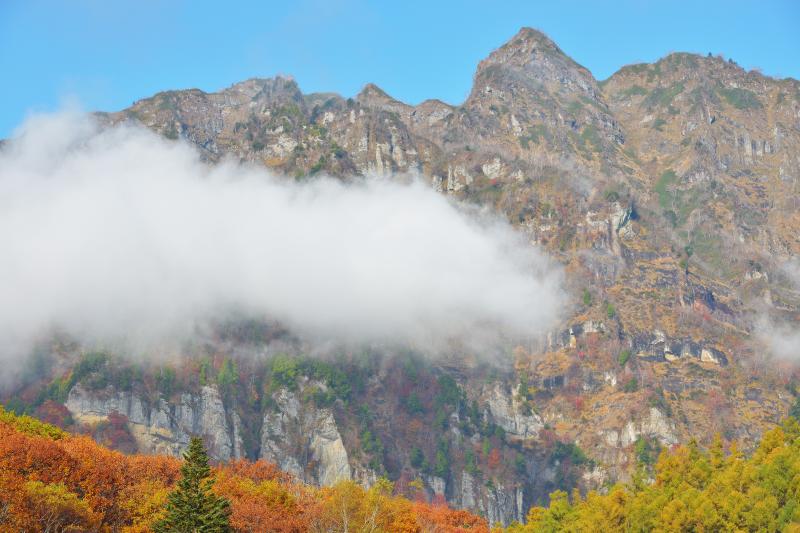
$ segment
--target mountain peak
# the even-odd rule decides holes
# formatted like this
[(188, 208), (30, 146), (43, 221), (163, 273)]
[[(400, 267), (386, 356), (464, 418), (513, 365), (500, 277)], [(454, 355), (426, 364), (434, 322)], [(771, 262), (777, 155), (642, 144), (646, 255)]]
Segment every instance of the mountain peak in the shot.
[(523, 27), (508, 41), (493, 52), (479, 64), (477, 74), (487, 71), (493, 71), (497, 66), (527, 69), (534, 65), (539, 65), (543, 62), (551, 62), (580, 67), (560, 49), (556, 43), (541, 31), (528, 27)]
[[(523, 27), (510, 40), (494, 51), (478, 65), (474, 80), (473, 90), (468, 100), (483, 99), (489, 93), (487, 87), (490, 85), (504, 93), (514, 87), (526, 86), (530, 91), (535, 92), (554, 90), (569, 93), (577, 91), (594, 100), (598, 98), (599, 91), (594, 78), (591, 73), (568, 56), (544, 33), (529, 27)], [(523, 97), (517, 92), (517, 100)]]
[(544, 33), (531, 27), (522, 27), (517, 34), (508, 41), (503, 47), (529, 47), (533, 45), (539, 48), (547, 48), (560, 53), (563, 53), (553, 40)]
[(383, 90), (379, 87), (373, 83), (367, 83), (358, 94), (358, 98), (378, 98), (391, 99), (391, 97)]
[(490, 55), (487, 59), (505, 63), (518, 61), (517, 62), (524, 63), (528, 62), (532, 54), (539, 52), (542, 53), (560, 55), (566, 57), (562, 50), (558, 47), (556, 43), (545, 34), (538, 30), (528, 27), (524, 27), (508, 41)]
[(251, 98), (261, 96), (272, 99), (277, 98), (286, 98), (294, 100), (298, 100), (302, 99), (302, 94), (298, 85), (292, 76), (283, 76), (279, 75), (271, 78), (252, 78), (232, 85), (227, 91), (243, 94)]
[(369, 83), (356, 95), (356, 100), (361, 104), (368, 107), (380, 108), (398, 112), (410, 109), (408, 105), (395, 99), (379, 87), (373, 83)]

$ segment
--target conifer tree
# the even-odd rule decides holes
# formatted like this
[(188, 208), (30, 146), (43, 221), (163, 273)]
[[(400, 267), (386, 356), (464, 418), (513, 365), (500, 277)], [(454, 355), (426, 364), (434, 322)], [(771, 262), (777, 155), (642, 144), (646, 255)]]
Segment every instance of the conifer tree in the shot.
[(211, 490), (213, 483), (208, 457), (201, 438), (193, 437), (187, 450), (184, 454), (184, 462), (181, 468), (181, 478), (176, 488), (168, 497), (166, 508), (167, 513), (165, 517), (154, 524), (152, 529), (157, 533), (220, 533), (232, 531), (229, 524), (230, 508), (229, 501), (214, 494)]

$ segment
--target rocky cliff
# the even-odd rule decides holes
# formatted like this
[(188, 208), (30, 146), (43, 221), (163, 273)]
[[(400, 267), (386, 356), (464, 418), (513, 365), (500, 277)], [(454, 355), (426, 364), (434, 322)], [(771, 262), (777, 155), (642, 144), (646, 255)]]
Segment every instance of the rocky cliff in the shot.
[[(624, 474), (632, 449), (644, 443), (653, 450), (680, 442), (676, 422), (663, 411), (669, 407), (631, 408), (628, 394), (615, 393), (617, 373), (543, 377), (535, 384), (490, 365), (446, 369), (423, 359), (401, 354), (377, 353), (367, 361), (324, 363), (299, 356), (276, 355), (249, 369), (239, 368), (236, 384), (225, 383), (213, 363), (202, 374), (216, 379), (213, 385), (199, 383), (192, 358), (178, 365), (188, 377), (165, 390), (153, 389), (146, 377), (129, 382), (119, 379), (128, 363), (108, 356), (81, 377), (69, 391), (64, 404), (76, 426), (112, 446), (126, 441), (118, 432), (127, 432), (140, 452), (180, 454), (193, 434), (205, 437), (212, 458), (221, 462), (237, 458), (266, 459), (309, 484), (330, 485), (351, 478), (369, 486), (382, 476), (394, 479), (399, 491), (447, 501), (452, 505), (473, 509), (496, 523), (523, 519), (527, 509), (557, 487), (597, 487)], [(570, 441), (558, 435), (558, 429), (572, 414), (558, 405), (565, 398), (559, 392), (574, 386), (628, 403), (630, 416), (593, 417), (594, 439)], [(117, 433), (107, 431), (108, 424), (117, 424)]]
[(307, 180), (323, 174), (347, 178), (410, 172), (455, 200), (492, 207), (565, 266), (574, 304), (569, 320), (543, 340), (514, 347), (507, 359), (486, 366), (476, 354), (432, 361), (387, 354), (363, 364), (352, 353), (329, 368), (346, 370), (347, 377), (300, 364), (290, 379), (268, 359), (256, 368), (240, 361), (238, 386), (228, 391), (184, 378), (183, 391), (155, 394), (145, 380), (130, 389), (72, 387), (65, 404), (76, 420), (88, 424), (121, 413), (140, 450), (179, 453), (191, 434), (205, 434), (216, 459), (265, 457), (308, 482), (326, 484), (351, 477), (367, 484), (386, 474), (407, 494), (419, 491), (483, 513), (492, 522), (523, 518), (524, 509), (554, 488), (597, 487), (609, 480), (624, 479), (640, 464), (650, 464), (659, 449), (694, 438), (707, 443), (715, 432), (747, 449), (765, 428), (785, 415), (796, 394), (794, 370), (766, 361), (770, 340), (756, 326), (761, 323), (796, 324), (800, 315), (800, 292), (782, 265), (800, 251), (800, 81), (776, 80), (719, 58), (675, 53), (655, 63), (626, 66), (601, 83), (539, 31), (524, 29), (478, 65), (469, 97), (457, 107), (433, 99), (411, 107), (370, 84), (352, 99), (333, 94), (303, 94), (293, 79), (281, 78), (245, 80), (215, 94), (194, 90), (162, 92), (120, 112), (99, 114), (105, 122), (137, 122), (167, 137), (192, 142), (211, 164), (227, 157), (264, 165), (290, 180)]

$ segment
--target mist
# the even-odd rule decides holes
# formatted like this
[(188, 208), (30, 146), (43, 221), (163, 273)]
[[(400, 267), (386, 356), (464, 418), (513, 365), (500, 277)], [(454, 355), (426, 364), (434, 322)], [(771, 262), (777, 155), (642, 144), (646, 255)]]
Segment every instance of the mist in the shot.
[[(800, 362), (800, 330), (796, 316), (794, 320), (778, 319), (763, 313), (756, 324), (756, 335), (767, 347), (773, 357), (794, 363)], [(786, 278), (794, 289), (800, 292), (800, 258), (790, 258), (779, 265), (778, 272)]]
[(101, 129), (90, 116), (73, 111), (30, 117), (0, 152), (0, 348), (5, 362), (20, 358), (43, 333), (57, 328), (84, 342), (125, 342), (145, 347), (191, 334), (199, 322), (223, 318), (232, 312), (279, 322), (298, 334), (347, 342), (395, 341), (437, 350), (453, 339), (483, 343), (537, 335), (553, 327), (565, 305), (562, 270), (499, 219), (459, 206), (417, 181), (370, 178), (347, 183), (324, 177), (301, 183), (271, 175), (263, 168), (228, 161), (214, 166), (204, 163), (188, 143), (164, 139), (143, 128), (127, 125)]
[(795, 363), (800, 362), (800, 330), (797, 329), (797, 324), (792, 324), (786, 321), (772, 319), (766, 316), (762, 316), (757, 322), (755, 328), (756, 336), (767, 348), (770, 355), (778, 359)]

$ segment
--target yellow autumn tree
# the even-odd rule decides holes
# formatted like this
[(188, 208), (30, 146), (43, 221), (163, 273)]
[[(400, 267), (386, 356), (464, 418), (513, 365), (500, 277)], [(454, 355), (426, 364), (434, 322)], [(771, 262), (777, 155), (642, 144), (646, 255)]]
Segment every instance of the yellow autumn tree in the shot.
[(506, 529), (513, 533), (566, 531), (800, 531), (800, 424), (791, 417), (783, 425), (765, 433), (759, 446), (750, 458), (744, 458), (735, 445), (725, 454), (721, 438), (717, 435), (708, 451), (702, 451), (695, 441), (662, 454), (656, 464), (654, 481), (648, 484), (637, 478), (628, 485), (615, 485), (605, 494), (591, 492), (584, 498), (574, 494), (570, 499), (562, 490), (551, 493), (549, 507), (531, 507), (526, 525), (515, 524)]
[(65, 531), (89, 531), (98, 529), (100, 518), (91, 509), (88, 503), (81, 499), (77, 494), (70, 492), (64, 484), (58, 483), (51, 483), (47, 484), (39, 481), (29, 481), (24, 484), (25, 502), (34, 530), (41, 531), (45, 533)]

